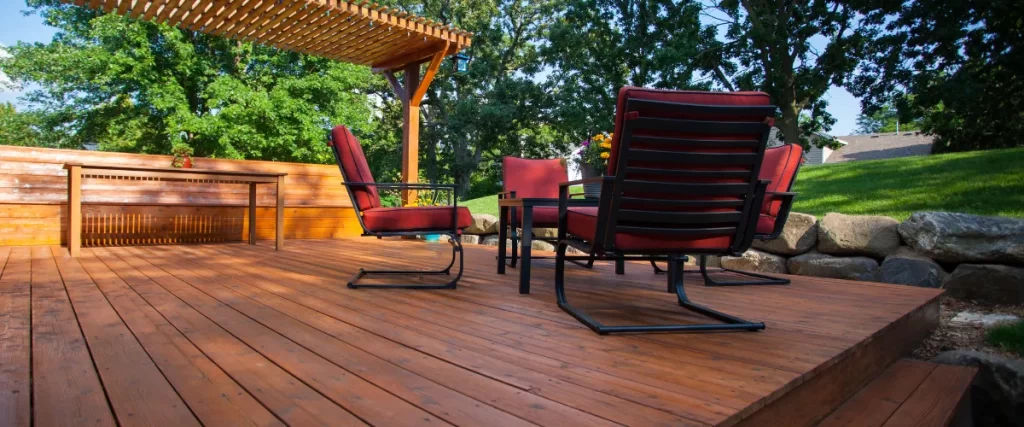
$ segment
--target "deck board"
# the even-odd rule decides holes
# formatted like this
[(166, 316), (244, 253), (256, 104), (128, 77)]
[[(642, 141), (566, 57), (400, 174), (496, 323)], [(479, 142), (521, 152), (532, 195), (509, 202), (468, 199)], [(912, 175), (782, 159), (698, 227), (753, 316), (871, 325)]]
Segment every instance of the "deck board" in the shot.
[[(514, 268), (505, 276), (495, 274), (494, 248), (466, 247), (466, 274), (455, 291), (349, 290), (343, 284), (361, 267), (381, 267), (396, 263), (426, 268), (446, 261), (446, 245), (391, 240), (355, 239), (350, 240), (294, 240), (280, 253), (265, 245), (162, 246), (84, 249), (81, 259), (66, 258), (62, 248), (0, 248), (0, 380), (18, 385), (0, 393), (0, 425), (55, 425), (84, 413), (101, 424), (228, 425), (545, 425), (733, 425), (763, 411), (795, 393), (814, 394), (806, 386), (857, 364), (847, 361), (869, 353), (860, 363), (887, 363), (889, 355), (865, 350), (883, 334), (890, 341), (937, 301), (937, 290), (794, 276), (791, 287), (704, 288), (696, 274), (686, 274), (687, 288), (692, 300), (769, 325), (762, 333), (596, 336), (554, 305), (552, 262), (538, 260), (533, 271), (533, 294), (518, 295)], [(593, 270), (568, 267), (569, 298), (578, 306), (596, 310), (603, 321), (648, 323), (704, 321), (680, 310), (648, 265), (628, 264), (626, 276), (615, 276), (609, 263), (601, 263)]]

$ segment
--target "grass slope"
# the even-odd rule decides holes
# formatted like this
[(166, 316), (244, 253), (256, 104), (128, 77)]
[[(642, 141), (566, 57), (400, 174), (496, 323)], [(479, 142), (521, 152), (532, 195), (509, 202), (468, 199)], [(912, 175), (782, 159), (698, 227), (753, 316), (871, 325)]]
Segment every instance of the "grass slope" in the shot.
[[(1024, 218), (1024, 148), (899, 158), (884, 160), (862, 161), (801, 167), (795, 188), (798, 193), (793, 210), (816, 215), (820, 217), (829, 212), (862, 215), (880, 215), (889, 216), (901, 221), (916, 211), (943, 211)], [(475, 213), (485, 213), (497, 216), (497, 199), (495, 195), (459, 202)]]

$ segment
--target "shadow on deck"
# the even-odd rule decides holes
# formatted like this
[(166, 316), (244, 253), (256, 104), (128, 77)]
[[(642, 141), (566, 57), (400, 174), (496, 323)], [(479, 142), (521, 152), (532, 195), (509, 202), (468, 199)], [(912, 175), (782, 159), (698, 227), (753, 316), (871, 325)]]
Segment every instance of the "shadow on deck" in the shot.
[[(515, 268), (505, 277), (495, 274), (494, 248), (467, 247), (465, 276), (455, 291), (349, 290), (344, 283), (361, 267), (382, 267), (397, 261), (424, 267), (447, 262), (447, 246), (417, 242), (358, 240), (290, 240), (281, 253), (266, 244), (90, 248), (74, 260), (60, 247), (0, 247), (0, 384), (0, 425), (44, 425), (88, 423), (96, 425), (410, 425), (414, 424), (507, 425), (809, 425), (823, 418), (921, 340), (937, 324), (939, 290), (794, 276), (787, 287), (704, 288), (697, 274), (687, 275), (687, 290), (694, 301), (768, 325), (764, 332), (598, 336), (558, 309), (554, 301), (552, 261), (535, 261), (532, 295), (518, 295)], [(616, 276), (609, 262), (590, 270), (568, 266), (569, 291), (576, 304), (598, 314), (601, 320), (658, 323), (700, 321), (678, 309), (663, 280), (645, 264), (627, 264), (625, 276)]]

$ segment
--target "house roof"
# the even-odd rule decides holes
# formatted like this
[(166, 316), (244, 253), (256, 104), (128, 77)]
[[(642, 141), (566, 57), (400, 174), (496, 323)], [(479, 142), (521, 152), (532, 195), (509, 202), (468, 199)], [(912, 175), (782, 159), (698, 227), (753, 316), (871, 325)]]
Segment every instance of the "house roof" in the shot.
[(933, 137), (916, 131), (910, 132), (858, 135), (842, 136), (837, 138), (846, 145), (833, 151), (831, 155), (827, 158), (826, 163), (834, 163), (861, 160), (871, 160), (926, 155), (931, 153)]
[(372, 67), (381, 70), (393, 69), (428, 58), (439, 52), (451, 55), (471, 44), (471, 34), (427, 19), (365, 1), (357, 4), (339, 0), (61, 0), (61, 1), (133, 18), (152, 21), (209, 34)]

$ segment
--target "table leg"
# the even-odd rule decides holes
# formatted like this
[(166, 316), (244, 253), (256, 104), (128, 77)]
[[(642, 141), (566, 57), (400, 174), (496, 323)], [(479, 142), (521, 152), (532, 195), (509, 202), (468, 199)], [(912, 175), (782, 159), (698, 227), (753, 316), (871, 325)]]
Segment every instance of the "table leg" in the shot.
[(504, 243), (507, 237), (508, 217), (508, 207), (499, 207), (499, 227), (498, 240), (499, 238), (498, 247), (498, 259), (497, 274), (505, 274), (507, 249), (505, 243)]
[[(532, 240), (532, 206), (523, 206), (522, 234), (521, 241), (522, 248), (520, 254), (520, 279), (519, 290), (520, 294), (529, 294), (530, 290), (530, 276)], [(512, 249), (515, 250), (515, 245)]]
[(249, 201), (248, 214), (249, 218), (248, 239), (250, 245), (255, 245), (257, 240), (256, 233), (256, 227), (257, 185), (256, 183), (249, 183)]
[(624, 257), (620, 257), (616, 259), (615, 264), (615, 273), (618, 275), (623, 275), (624, 273)]
[(518, 232), (520, 224), (518, 224), (516, 220), (518, 216), (516, 207), (510, 207), (510, 219), (511, 227), (510, 225), (511, 241), (511, 259), (510, 266), (514, 268), (517, 266), (519, 245), (520, 242)]
[(285, 182), (285, 176), (279, 176), (277, 180), (276, 189), (276, 194), (277, 198), (276, 205), (276, 219), (275, 223), (276, 227), (275, 240), (276, 238), (276, 245), (275, 249), (279, 250), (283, 249), (284, 242), (284, 234), (283, 230), (284, 222), (284, 204)]
[(81, 166), (73, 165), (68, 168), (68, 238), (67, 238), (69, 253), (71, 257), (76, 257), (79, 255), (81, 246), (82, 224), (81, 183)]

